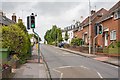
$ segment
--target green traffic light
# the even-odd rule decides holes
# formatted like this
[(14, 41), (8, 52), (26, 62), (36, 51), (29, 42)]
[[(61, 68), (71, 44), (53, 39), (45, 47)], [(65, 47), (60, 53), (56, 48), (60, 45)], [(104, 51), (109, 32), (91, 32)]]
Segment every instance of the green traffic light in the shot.
[(33, 24), (32, 23), (31, 28), (35, 28), (35, 25)]
[(99, 34), (102, 34), (102, 32), (99, 32)]

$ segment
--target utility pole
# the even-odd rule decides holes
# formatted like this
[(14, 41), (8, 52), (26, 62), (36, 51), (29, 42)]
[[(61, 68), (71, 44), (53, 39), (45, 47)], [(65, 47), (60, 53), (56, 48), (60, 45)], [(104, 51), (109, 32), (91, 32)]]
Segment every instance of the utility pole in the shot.
[(89, 54), (91, 54), (91, 7), (90, 0), (89, 1)]

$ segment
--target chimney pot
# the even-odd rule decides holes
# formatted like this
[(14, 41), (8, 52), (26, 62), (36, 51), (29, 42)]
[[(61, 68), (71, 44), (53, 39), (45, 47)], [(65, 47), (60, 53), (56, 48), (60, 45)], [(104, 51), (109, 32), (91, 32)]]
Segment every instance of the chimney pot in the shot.
[(13, 13), (12, 18), (13, 21), (16, 22), (16, 17), (15, 13)]
[(91, 14), (92, 16), (95, 12), (93, 9), (91, 12)]

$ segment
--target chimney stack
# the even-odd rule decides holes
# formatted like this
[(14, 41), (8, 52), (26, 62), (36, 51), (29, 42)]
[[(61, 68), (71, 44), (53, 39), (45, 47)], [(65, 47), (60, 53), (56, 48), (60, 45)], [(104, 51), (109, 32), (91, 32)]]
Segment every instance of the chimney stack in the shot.
[(91, 12), (91, 15), (94, 15), (95, 11), (93, 9)]
[(13, 13), (12, 18), (13, 21), (16, 22), (16, 17), (15, 13)]
[(3, 16), (3, 12), (4, 11), (0, 10), (0, 16)]

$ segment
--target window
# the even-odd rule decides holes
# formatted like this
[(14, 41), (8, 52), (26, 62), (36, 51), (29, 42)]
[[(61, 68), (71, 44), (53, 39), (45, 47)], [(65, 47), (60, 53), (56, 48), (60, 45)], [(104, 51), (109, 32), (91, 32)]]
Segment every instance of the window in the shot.
[(116, 31), (114, 30), (110, 32), (110, 40), (116, 40)]

